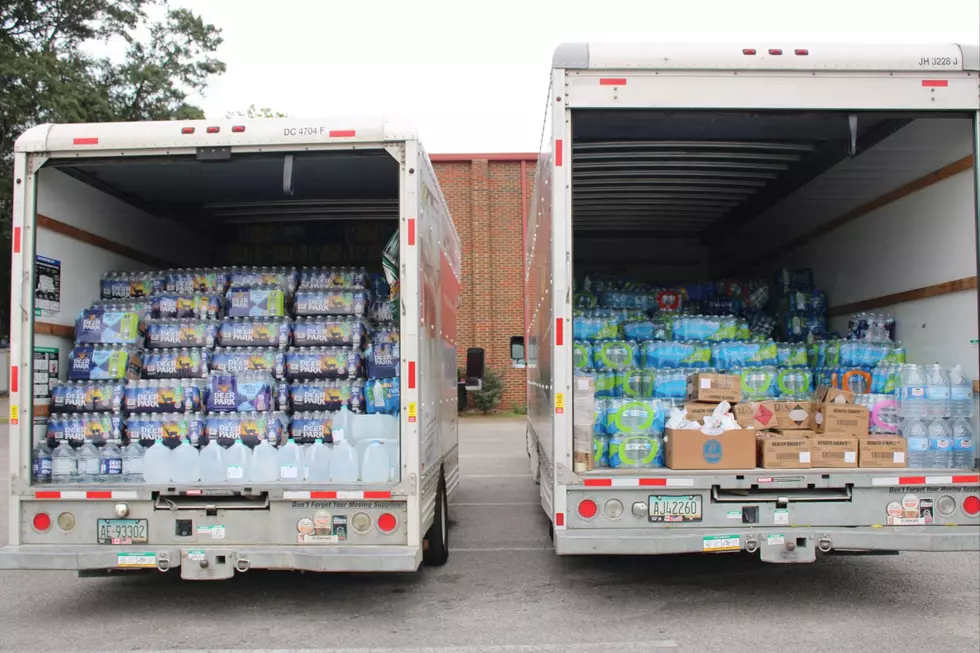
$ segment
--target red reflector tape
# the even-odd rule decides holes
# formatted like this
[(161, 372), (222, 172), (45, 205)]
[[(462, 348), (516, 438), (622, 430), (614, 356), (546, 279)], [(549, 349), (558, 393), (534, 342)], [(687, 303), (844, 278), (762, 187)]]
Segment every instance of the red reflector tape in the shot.
[(365, 499), (390, 499), (392, 494), (388, 491), (365, 491), (363, 494)]
[(13, 230), (13, 242), (12, 244), (14, 254), (21, 252), (21, 227), (14, 227)]
[(564, 514), (559, 512), (555, 516), (555, 525), (559, 527), (563, 527), (565, 523)]
[(561, 167), (563, 162), (563, 141), (560, 139), (556, 139), (555, 144), (555, 167)]
[(19, 369), (17, 365), (12, 365), (10, 373), (10, 393), (17, 393), (19, 390)]
[(409, 218), (407, 222), (407, 240), (409, 246), (415, 246), (416, 237), (416, 233), (415, 218)]
[(416, 385), (416, 365), (415, 361), (408, 361), (408, 389), (415, 389)]
[(556, 346), (563, 346), (563, 318), (558, 317), (560, 318), (556, 318), (556, 333), (555, 338), (556, 342)]
[(922, 80), (921, 85), (924, 87), (948, 87), (948, 80)]
[(585, 487), (612, 487), (612, 479), (584, 479), (583, 483)]
[(59, 499), (61, 494), (60, 492), (56, 491), (40, 491), (35, 493), (35, 499)]
[(113, 498), (111, 491), (94, 491), (86, 493), (86, 498), (91, 499), (109, 499)]
[(94, 138), (90, 137), (88, 138), (73, 138), (73, 145), (98, 145), (100, 140), (96, 137)]
[(283, 491), (283, 499), (294, 500), (319, 499), (391, 499), (391, 491)]
[(667, 478), (639, 478), (639, 486), (658, 486), (658, 487), (667, 485)]
[(328, 132), (330, 138), (352, 138), (356, 136), (356, 130), (332, 130)]
[(926, 484), (926, 476), (916, 476), (914, 477), (899, 477), (898, 481), (900, 485), (922, 485)]
[(980, 484), (980, 475), (975, 475), (971, 476), (952, 476), (952, 482), (955, 483), (976, 484)]
[(598, 83), (602, 86), (623, 86), (627, 85), (627, 78), (601, 78)]

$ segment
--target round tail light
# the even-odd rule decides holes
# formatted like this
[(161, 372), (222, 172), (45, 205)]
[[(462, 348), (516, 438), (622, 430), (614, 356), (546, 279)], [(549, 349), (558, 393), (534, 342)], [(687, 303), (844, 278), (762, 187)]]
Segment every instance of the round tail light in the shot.
[(968, 516), (974, 517), (980, 514), (980, 496), (972, 495), (965, 498), (962, 503), (962, 509)]
[(578, 514), (584, 519), (591, 519), (595, 517), (598, 511), (598, 507), (595, 501), (588, 499), (583, 499), (578, 505)]
[(45, 513), (36, 513), (33, 519), (33, 525), (34, 529), (40, 532), (45, 532), (49, 530), (52, 524), (51, 517)]
[(395, 516), (389, 513), (385, 513), (380, 515), (377, 521), (378, 528), (385, 533), (390, 533), (397, 527), (397, 521)]

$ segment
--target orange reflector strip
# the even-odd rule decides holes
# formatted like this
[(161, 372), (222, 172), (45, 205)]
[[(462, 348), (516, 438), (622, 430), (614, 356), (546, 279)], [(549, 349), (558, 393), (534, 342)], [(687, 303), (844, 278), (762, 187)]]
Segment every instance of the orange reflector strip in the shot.
[(948, 80), (922, 80), (921, 85), (924, 87), (948, 87)]
[(73, 138), (73, 145), (99, 145), (99, 140), (97, 137), (93, 138), (89, 137), (90, 138)]
[(598, 83), (602, 86), (623, 86), (627, 85), (627, 78), (601, 78)]
[(356, 136), (356, 130), (331, 130), (328, 134), (330, 138), (352, 138)]

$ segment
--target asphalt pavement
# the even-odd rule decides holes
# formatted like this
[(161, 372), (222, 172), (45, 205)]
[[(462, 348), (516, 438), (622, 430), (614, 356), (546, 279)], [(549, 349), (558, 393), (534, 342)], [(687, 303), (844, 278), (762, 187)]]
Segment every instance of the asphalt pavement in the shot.
[[(68, 572), (0, 572), (0, 649), (23, 651), (318, 651), (322, 653), (605, 653), (667, 650), (745, 652), (805, 650), (971, 653), (980, 652), (980, 554), (907, 554), (891, 557), (827, 557), (809, 565), (768, 565), (747, 554), (652, 558), (618, 557), (557, 558), (550, 547), (547, 524), (527, 468), (522, 422), (467, 418), (461, 428), (462, 485), (451, 507), (450, 560), (446, 566), (405, 575), (248, 573), (225, 582), (191, 583), (157, 573), (121, 578), (80, 579)], [(7, 450), (0, 450), (0, 542), (5, 542), (8, 527), (6, 494)]]

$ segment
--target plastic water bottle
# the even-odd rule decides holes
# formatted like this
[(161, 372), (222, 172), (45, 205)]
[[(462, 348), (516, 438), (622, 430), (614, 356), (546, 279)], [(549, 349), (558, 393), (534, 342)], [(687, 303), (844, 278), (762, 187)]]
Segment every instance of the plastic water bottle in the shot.
[(346, 440), (340, 440), (334, 447), (329, 458), (330, 479), (335, 483), (350, 483), (358, 481), (359, 471), (359, 463), (356, 449)]
[(951, 427), (953, 439), (953, 456), (952, 467), (956, 469), (973, 469), (974, 463), (974, 443), (975, 441), (973, 429), (969, 421), (961, 417), (954, 420)]
[(210, 439), (207, 445), (200, 450), (200, 479), (203, 483), (210, 484), (224, 483), (226, 480), (225, 456), (226, 450), (218, 444), (215, 439)]
[(225, 472), (225, 482), (236, 483), (246, 482), (249, 478), (251, 451), (242, 442), (240, 438), (236, 438), (233, 444), (224, 453), (223, 457)]
[(104, 482), (119, 482), (122, 478), (122, 451), (118, 444), (115, 440), (109, 440), (102, 448), (99, 457), (99, 477)]
[(280, 482), (294, 483), (302, 479), (303, 468), (302, 451), (292, 438), (288, 438), (286, 444), (279, 448), (278, 453), (278, 468), (277, 477)]
[(928, 426), (929, 446), (928, 458), (929, 468), (938, 469), (948, 469), (952, 467), (952, 432), (946, 419), (938, 418), (931, 421)]
[(279, 463), (278, 450), (267, 440), (263, 439), (253, 450), (251, 481), (258, 483), (276, 483), (279, 479)]
[(934, 417), (943, 417), (949, 415), (950, 381), (948, 374), (942, 366), (936, 364), (928, 367), (926, 374), (926, 394), (927, 414)]
[(365, 451), (364, 458), (361, 470), (361, 480), (366, 483), (384, 483), (388, 482), (390, 473), (390, 463), (387, 449), (380, 440), (372, 440)]
[(172, 451), (163, 442), (162, 438), (158, 437), (152, 445), (147, 448), (143, 461), (143, 479), (147, 484), (157, 485), (169, 483), (171, 480), (172, 458)]
[(100, 451), (89, 441), (85, 441), (76, 453), (78, 463), (78, 476), (80, 482), (95, 482), (99, 480), (100, 472)]
[(926, 415), (925, 409), (926, 395), (926, 376), (922, 366), (914, 364), (905, 364), (902, 369), (900, 375), (900, 384), (898, 402), (898, 409), (900, 417), (921, 417)]
[(32, 460), (32, 476), (35, 484), (50, 484), (52, 481), (52, 453), (44, 441), (40, 441), (33, 451)]
[(122, 480), (125, 482), (139, 482), (143, 476), (145, 450), (138, 440), (134, 440), (122, 450), (123, 461)]
[(907, 440), (907, 463), (909, 468), (923, 469), (930, 467), (928, 429), (921, 419), (917, 418), (904, 419), (900, 427), (900, 434)]
[(331, 449), (319, 438), (315, 440), (314, 444), (309, 446), (306, 452), (306, 461), (308, 468), (307, 477), (310, 482), (317, 483), (324, 483), (330, 481)]
[(973, 400), (972, 381), (965, 373), (961, 365), (956, 365), (949, 369), (950, 391), (950, 416), (955, 417), (973, 417)]
[(58, 446), (52, 453), (52, 481), (55, 483), (64, 483), (73, 482), (78, 473), (77, 456), (73, 448), (69, 445), (67, 440), (62, 440)]
[(196, 483), (201, 480), (201, 454), (191, 443), (189, 437), (184, 439), (171, 455), (171, 477), (174, 482), (180, 484)]

